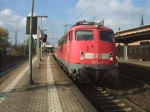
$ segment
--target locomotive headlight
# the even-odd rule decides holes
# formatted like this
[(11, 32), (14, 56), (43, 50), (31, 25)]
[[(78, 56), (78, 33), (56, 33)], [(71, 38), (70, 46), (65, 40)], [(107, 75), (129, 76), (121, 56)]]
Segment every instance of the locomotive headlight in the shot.
[(109, 60), (112, 61), (113, 61), (113, 57), (109, 57)]
[(96, 24), (93, 26), (97, 28), (100, 26)]
[(84, 57), (82, 56), (81, 55), (80, 60), (84, 60)]

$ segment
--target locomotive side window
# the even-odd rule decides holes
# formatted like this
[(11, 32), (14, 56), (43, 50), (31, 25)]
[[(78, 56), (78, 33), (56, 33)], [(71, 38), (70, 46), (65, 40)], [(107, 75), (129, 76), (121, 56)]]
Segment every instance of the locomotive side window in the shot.
[(70, 31), (69, 34), (69, 40), (72, 41), (73, 37), (73, 31)]
[(115, 41), (114, 37), (114, 33), (113, 32), (101, 31), (100, 34), (100, 39), (104, 41), (113, 42)]
[(94, 35), (93, 31), (89, 30), (80, 30), (76, 31), (76, 40), (93, 40), (94, 39)]
[(62, 45), (67, 43), (67, 34), (63, 36), (62, 39)]

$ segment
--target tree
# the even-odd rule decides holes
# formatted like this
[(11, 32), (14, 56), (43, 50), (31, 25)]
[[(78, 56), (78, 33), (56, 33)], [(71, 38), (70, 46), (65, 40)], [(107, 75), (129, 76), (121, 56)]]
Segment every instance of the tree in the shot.
[(0, 27), (0, 55), (6, 55), (7, 51), (6, 52), (6, 48), (10, 46), (10, 44), (8, 40), (8, 36), (9, 34), (7, 29), (1, 26)]

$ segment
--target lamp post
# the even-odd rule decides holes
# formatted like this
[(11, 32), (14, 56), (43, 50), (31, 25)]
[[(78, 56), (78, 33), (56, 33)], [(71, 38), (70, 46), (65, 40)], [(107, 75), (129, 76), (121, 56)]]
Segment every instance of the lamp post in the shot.
[[(32, 0), (32, 6), (31, 7), (32, 7), (32, 11), (31, 11), (30, 24), (29, 25), (30, 25), (30, 28), (29, 29), (31, 30), (29, 31), (30, 33), (27, 32), (27, 34), (30, 34), (30, 37), (29, 37), (29, 75), (30, 75), (30, 81), (29, 82), (30, 84), (34, 84), (34, 81), (32, 80), (32, 36), (35, 31), (33, 31), (35, 29), (32, 27), (34, 21), (33, 21), (33, 12), (34, 12), (34, 0)], [(36, 16), (36, 17), (41, 17), (41, 19), (42, 19), (42, 17), (47, 17), (47, 16)], [(27, 24), (27, 28), (28, 28), (28, 24)], [(41, 25), (42, 25), (42, 22), (41, 22)], [(27, 21), (28, 21), (28, 18)], [(42, 20), (41, 20), (42, 21)], [(28, 30), (27, 31), (28, 31)]]
[(32, 23), (33, 19), (34, 5), (34, 0), (32, 0), (32, 8), (30, 22), (30, 32), (29, 45), (29, 70), (30, 78), (30, 82), (28, 83), (33, 84), (34, 84), (34, 81), (32, 79)]
[[(38, 60), (40, 59), (40, 60), (43, 60), (41, 59), (42, 56), (41, 56), (41, 53), (42, 53), (42, 47), (41, 47), (43, 45), (40, 43), (40, 39), (39, 38), (40, 27), (38, 26), (38, 28), (37, 28), (37, 58), (38, 58)], [(48, 16), (34, 16), (34, 17), (41, 18), (41, 30), (42, 30), (42, 18), (48, 18)], [(37, 61), (37, 67), (39, 67), (39, 62)], [(44, 30), (43, 30), (44, 31)], [(41, 48), (40, 47), (41, 47)]]
[(37, 29), (37, 47), (36, 45), (37, 53), (37, 68), (39, 68), (40, 58), (40, 44), (39, 35), (40, 31), (39, 33), (40, 29), (40, 26), (38, 26)]

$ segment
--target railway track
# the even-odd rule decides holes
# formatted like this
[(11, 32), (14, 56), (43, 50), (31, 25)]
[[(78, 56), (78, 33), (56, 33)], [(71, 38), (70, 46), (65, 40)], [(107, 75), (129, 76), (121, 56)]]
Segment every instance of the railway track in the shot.
[(9, 77), (9, 73), (14, 70), (19, 66), (25, 62), (25, 61), (29, 59), (26, 58), (24, 59), (18, 60), (18, 61), (7, 66), (2, 68), (0, 71), (0, 84)]
[(78, 85), (79, 88), (83, 93), (91, 102), (96, 108), (99, 112), (127, 112), (131, 110), (131, 108), (127, 107), (125, 104), (121, 102), (113, 96), (108, 93), (107, 91), (103, 91), (101, 87), (97, 86), (95, 86), (92, 84), (89, 85), (85, 84), (81, 84), (83, 85)]
[[(10, 68), (22, 62), (28, 60), (28, 57), (25, 57), (11, 62), (11, 63), (7, 63), (7, 65), (6, 64), (4, 64), (4, 66), (3, 66), (3, 63), (1, 64), (1, 67), (0, 67), (0, 73), (1, 73), (9, 69)], [(6, 63), (6, 62), (5, 63)]]
[[(149, 98), (150, 90), (150, 85), (148, 81), (140, 78), (134, 77), (134, 75), (126, 75), (127, 73), (125, 74), (121, 74), (119, 80), (120, 81), (118, 85), (115, 86), (113, 85), (106, 84), (106, 88), (105, 86), (103, 90), (103, 86), (104, 85), (95, 83), (83, 84), (76, 83), (78, 87), (83, 93), (91, 102), (97, 109), (100, 112), (149, 112), (150, 110), (149, 106), (150, 96)], [(147, 102), (144, 100), (149, 99)], [(142, 99), (142, 97), (142, 96), (146, 97)], [(137, 99), (140, 97), (141, 99)], [(149, 74), (144, 74), (147, 75)], [(149, 92), (146, 92), (147, 91)]]
[(122, 91), (122, 93), (118, 90), (121, 86), (117, 89), (115, 90), (111, 88), (107, 87), (106, 90), (102, 90), (104, 89), (100, 86), (102, 85), (93, 84), (95, 83), (91, 83), (89, 84), (77, 84), (78, 87), (83, 93), (97, 109), (100, 112), (148, 112), (148, 111), (144, 109), (140, 106), (136, 104), (132, 101), (127, 98), (123, 93)]
[(131, 108), (126, 107), (124, 103), (120, 103), (118, 99), (117, 99), (112, 95), (110, 95), (107, 91), (103, 91), (101, 87), (90, 85), (91, 86), (83, 85), (82, 86), (78, 86), (83, 93), (92, 103), (97, 109), (100, 112), (123, 112), (130, 111), (131, 109)]
[[(136, 85), (129, 88), (132, 88), (130, 89), (129, 89), (123, 93), (125, 98), (132, 102), (136, 102), (134, 103), (139, 106), (145, 110), (150, 111), (150, 106), (149, 108), (150, 100), (150, 95), (149, 97), (150, 91), (150, 82), (146, 81), (148, 80), (139, 79), (141, 78), (137, 79), (137, 76), (135, 79), (132, 75), (131, 77), (125, 75), (121, 75), (121, 77), (129, 82), (130, 82)], [(128, 87), (131, 85), (126, 86)], [(144, 111), (139, 111), (142, 112)]]

